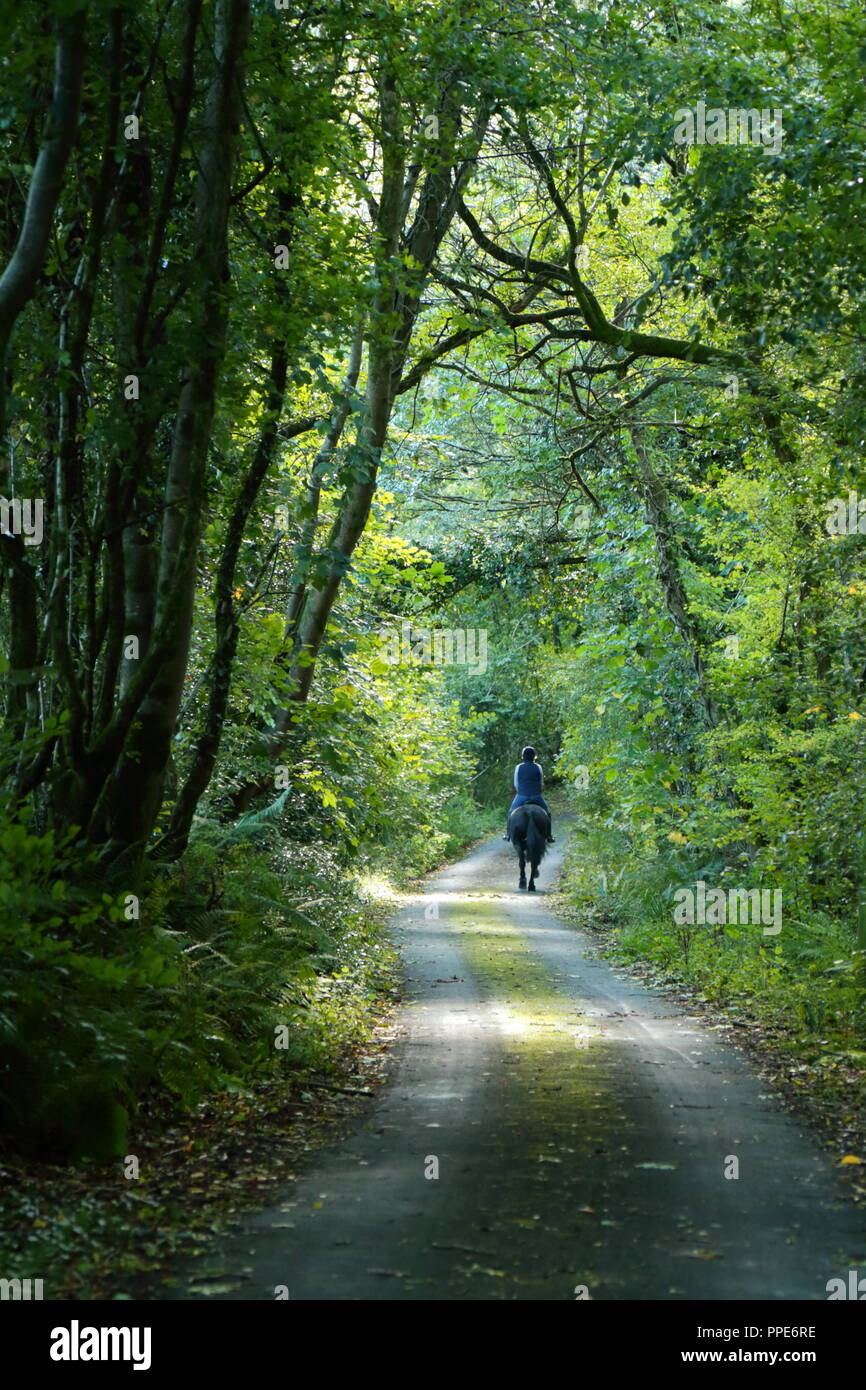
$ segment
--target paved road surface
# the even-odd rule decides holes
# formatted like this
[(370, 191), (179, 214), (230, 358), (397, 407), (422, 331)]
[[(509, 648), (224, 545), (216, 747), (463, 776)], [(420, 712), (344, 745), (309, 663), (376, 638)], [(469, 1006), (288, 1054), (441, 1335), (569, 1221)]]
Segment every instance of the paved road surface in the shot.
[(320, 1153), (308, 1173), (278, 1204), (248, 1217), (204, 1259), (186, 1268), (168, 1298), (273, 1299), (276, 1286), (286, 1286), (290, 1299), (574, 1299), (585, 1291), (592, 1299), (826, 1299), (826, 1282), (864, 1261), (863, 1217), (843, 1201), (834, 1166), (801, 1124), (787, 1115), (745, 1057), (661, 995), (623, 978), (592, 955), (584, 937), (551, 913), (544, 891), (556, 882), (563, 843), (544, 861), (538, 895), (519, 892), (512, 848), (495, 839), (436, 877), (396, 922), (409, 980), (395, 1073), (352, 1137)]

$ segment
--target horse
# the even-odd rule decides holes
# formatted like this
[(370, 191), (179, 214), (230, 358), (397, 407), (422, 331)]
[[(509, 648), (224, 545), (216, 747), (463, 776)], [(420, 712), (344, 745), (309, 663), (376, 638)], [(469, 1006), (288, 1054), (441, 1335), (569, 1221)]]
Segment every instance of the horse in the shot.
[[(547, 849), (547, 837), (550, 831), (550, 820), (544, 808), (534, 803), (525, 803), (510, 812), (508, 824), (512, 842), (519, 856), (520, 871), (519, 888), (535, 892), (535, 883), (540, 863)], [(529, 881), (527, 885), (525, 869), (528, 858), (531, 868)]]

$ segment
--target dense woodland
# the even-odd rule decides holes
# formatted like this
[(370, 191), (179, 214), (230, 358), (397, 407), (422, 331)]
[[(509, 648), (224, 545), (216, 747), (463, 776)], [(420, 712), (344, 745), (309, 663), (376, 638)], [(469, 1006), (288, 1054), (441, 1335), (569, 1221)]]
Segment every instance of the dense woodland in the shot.
[[(284, 0), (62, 0), (5, 10), (0, 48), (0, 409), (4, 505), (0, 552), (0, 937), (0, 1105), (5, 1152), (107, 1160), (126, 1153), (128, 1127), (148, 1097), (179, 1108), (304, 1067), (326, 1068), (361, 1038), (383, 986), (383, 938), (364, 907), (365, 881), (407, 881), (502, 824), (519, 747), (531, 740), (577, 829), (568, 889), (578, 912), (602, 902), (622, 951), (674, 971), (714, 998), (781, 1015), (808, 1058), (866, 1053), (866, 761), (866, 469), (865, 13), (854, 0), (661, 0), (653, 5), (613, 0)], [(782, 890), (785, 929), (776, 937), (734, 927), (703, 933), (672, 924), (672, 893), (694, 881)], [(677, 122), (697, 107), (780, 113), (780, 139), (677, 141)]]

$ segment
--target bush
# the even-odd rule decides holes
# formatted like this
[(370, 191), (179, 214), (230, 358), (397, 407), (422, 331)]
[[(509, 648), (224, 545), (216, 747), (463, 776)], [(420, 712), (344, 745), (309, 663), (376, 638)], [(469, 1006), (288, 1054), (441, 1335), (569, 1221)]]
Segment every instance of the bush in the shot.
[(124, 1151), (128, 1113), (136, 1094), (155, 1074), (155, 1059), (165, 1041), (154, 1002), (180, 977), (177, 945), (138, 922), (125, 920), (124, 906), (108, 892), (97, 890), (98, 867), (74, 842), (58, 844), (51, 832), (37, 838), (13, 821), (0, 830), (0, 1124), (12, 1144), (58, 1155), (107, 1157)]
[[(36, 838), (20, 824), (6, 824), (0, 834), (0, 1123), (11, 1147), (52, 1157), (109, 1159), (126, 1152), (128, 1118), (146, 1091), (165, 1093), (187, 1107), (214, 1090), (243, 1087), (289, 1066), (331, 1064), (364, 1034), (371, 1000), (383, 984), (385, 954), (372, 925), (361, 920), (352, 888), (342, 880), (335, 856), (323, 846), (301, 846), (282, 839), (278, 825), (255, 816), (233, 832), (202, 824), (182, 863), (154, 867), (136, 919), (129, 901), (100, 886), (100, 866), (75, 844), (59, 845), (51, 833)], [(288, 1024), (290, 1047), (276, 1048), (276, 1029)]]

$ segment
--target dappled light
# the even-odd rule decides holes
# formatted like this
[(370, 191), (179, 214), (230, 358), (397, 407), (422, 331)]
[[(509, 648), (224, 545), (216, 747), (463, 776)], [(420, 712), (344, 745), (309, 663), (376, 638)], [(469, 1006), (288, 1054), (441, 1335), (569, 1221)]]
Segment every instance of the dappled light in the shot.
[[(160, 1375), (226, 1376), (220, 1348), (282, 1366), (285, 1318), (252, 1333), (215, 1312), (190, 1336), (185, 1302), (578, 1301), (577, 1345), (659, 1377), (690, 1360), (829, 1366), (819, 1304), (866, 1297), (866, 319), (866, 12), (860, 0), (316, 0), (56, 1), (6, 7), (0, 90), (0, 1302), (93, 1305), (95, 1324), (55, 1317), (34, 1364), (113, 1360)], [(111, 1329), (97, 1315), (135, 1304)]]

